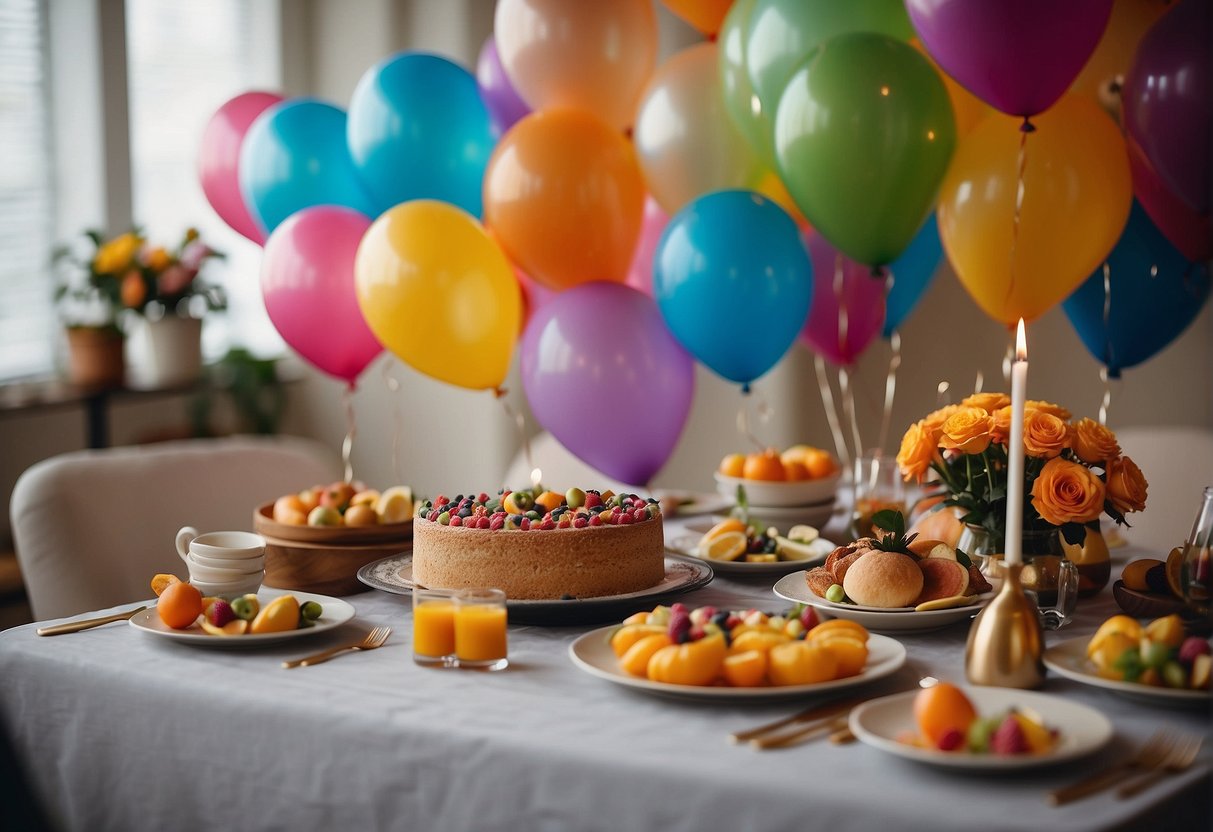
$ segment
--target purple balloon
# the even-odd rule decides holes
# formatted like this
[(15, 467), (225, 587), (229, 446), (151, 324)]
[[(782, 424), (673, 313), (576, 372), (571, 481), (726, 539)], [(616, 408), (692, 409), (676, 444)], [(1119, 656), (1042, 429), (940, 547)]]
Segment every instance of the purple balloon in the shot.
[(507, 76), (500, 60), (494, 37), (490, 36), (484, 43), (478, 57), (476, 72), (476, 77), (481, 96), (489, 112), (493, 127), (499, 136), (504, 134), (512, 125), (532, 111), (514, 89)]
[(1052, 106), (1071, 85), (1099, 43), (1111, 14), (1113, 0), (906, 0), (906, 7), (912, 23), (926, 49), (944, 71), (978, 97), (1005, 113), (1026, 117), (1040, 113)]
[(694, 361), (667, 329), (654, 300), (639, 291), (618, 283), (592, 282), (564, 290), (534, 312), (522, 339), (520, 365), (525, 394), (537, 421), (577, 458), (610, 477), (628, 484), (645, 485), (667, 461), (684, 429), (694, 395)]
[(1213, 11), (1208, 0), (1185, 0), (1161, 17), (1142, 38), (1127, 76), (1122, 93), (1124, 124), (1130, 142), (1135, 142), (1169, 190), (1200, 215), (1208, 215), (1210, 211), (1211, 166), (1210, 161), (1210, 122), (1213, 118), (1213, 91), (1210, 84), (1210, 20)]
[[(835, 365), (851, 365), (882, 331), (885, 314), (885, 279), (872, 276), (870, 267), (851, 260), (839, 252), (821, 234), (810, 232), (805, 235), (806, 243), (813, 265), (814, 293), (809, 316), (800, 334), (801, 340), (815, 352)], [(846, 338), (839, 338), (842, 320), (841, 309), (846, 313)], [(841, 268), (841, 285), (837, 284)]]

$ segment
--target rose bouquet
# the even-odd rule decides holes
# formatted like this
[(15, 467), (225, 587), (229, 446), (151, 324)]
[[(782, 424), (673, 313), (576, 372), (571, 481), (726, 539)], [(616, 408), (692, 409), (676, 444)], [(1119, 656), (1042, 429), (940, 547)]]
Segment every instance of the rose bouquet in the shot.
[[(1105, 513), (1117, 523), (1125, 523), (1125, 514), (1145, 509), (1148, 483), (1137, 465), (1123, 453), (1113, 432), (1089, 417), (1072, 422), (1070, 411), (1057, 405), (1039, 401), (1027, 401), (1024, 420), (1025, 480), (1024, 531), (1046, 531), (1056, 527), (1069, 544), (1082, 543), (1087, 526), (1097, 527), (1100, 516)], [(1007, 485), (1007, 449), (1011, 412), (1009, 397), (1001, 393), (980, 393), (966, 398), (961, 404), (942, 407), (908, 428), (896, 459), (904, 479), (922, 481), (933, 470), (946, 495), (943, 504), (960, 508), (962, 522), (983, 528), (1000, 548), (1005, 536)]]

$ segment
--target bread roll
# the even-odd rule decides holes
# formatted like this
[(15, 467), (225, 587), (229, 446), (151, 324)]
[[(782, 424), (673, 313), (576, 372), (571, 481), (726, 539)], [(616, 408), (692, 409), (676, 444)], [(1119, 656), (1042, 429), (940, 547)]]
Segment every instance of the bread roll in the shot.
[(923, 574), (916, 560), (911, 556), (895, 552), (871, 551), (854, 562), (846, 572), (842, 586), (848, 598), (858, 605), (889, 608), (912, 606), (921, 592), (923, 587)]

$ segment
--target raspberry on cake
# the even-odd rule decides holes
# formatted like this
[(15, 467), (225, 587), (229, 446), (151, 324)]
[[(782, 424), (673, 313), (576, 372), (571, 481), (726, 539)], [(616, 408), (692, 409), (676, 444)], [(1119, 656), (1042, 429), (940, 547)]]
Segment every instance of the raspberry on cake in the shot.
[(638, 591), (657, 585), (665, 576), (663, 519), (658, 501), (633, 495), (573, 488), (562, 495), (549, 491), (503, 491), (491, 498), (486, 494), (437, 498), (419, 503), (415, 516), (412, 561), (414, 581), (425, 587), (448, 589), (490, 586), (503, 589), (509, 599), (546, 600), (599, 597)]

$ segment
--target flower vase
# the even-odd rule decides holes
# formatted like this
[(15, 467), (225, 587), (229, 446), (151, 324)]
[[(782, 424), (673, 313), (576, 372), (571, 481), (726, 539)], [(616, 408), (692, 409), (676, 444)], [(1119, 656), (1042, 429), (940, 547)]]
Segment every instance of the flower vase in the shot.
[(77, 326), (67, 328), (68, 350), (68, 373), (71, 383), (84, 387), (99, 389), (123, 386), (125, 373), (124, 360), (124, 336), (117, 328)]
[(201, 355), (201, 335), (202, 321), (196, 318), (167, 315), (157, 320), (144, 319), (132, 336), (133, 364), (132, 368), (136, 386), (149, 389), (163, 388), (191, 383), (200, 377), (202, 364)]
[(1111, 563), (1109, 549), (1100, 528), (1087, 526), (1083, 543), (1071, 544), (1062, 539), (1062, 545), (1065, 557), (1076, 564), (1079, 578), (1078, 597), (1085, 598), (1098, 594), (1108, 583), (1111, 572)]
[[(1080, 580), (1077, 566), (1065, 556), (1064, 542), (1057, 528), (1043, 529), (1023, 529), (1021, 543), (1023, 568), (1020, 577), (1023, 588), (1034, 600), (1040, 612), (1043, 626), (1047, 629), (1057, 629), (1066, 624), (1074, 612)], [(966, 525), (956, 546), (977, 560), (983, 573), (996, 587), (1004, 578), (1007, 570), (1003, 562), (1003, 541), (981, 527)]]

